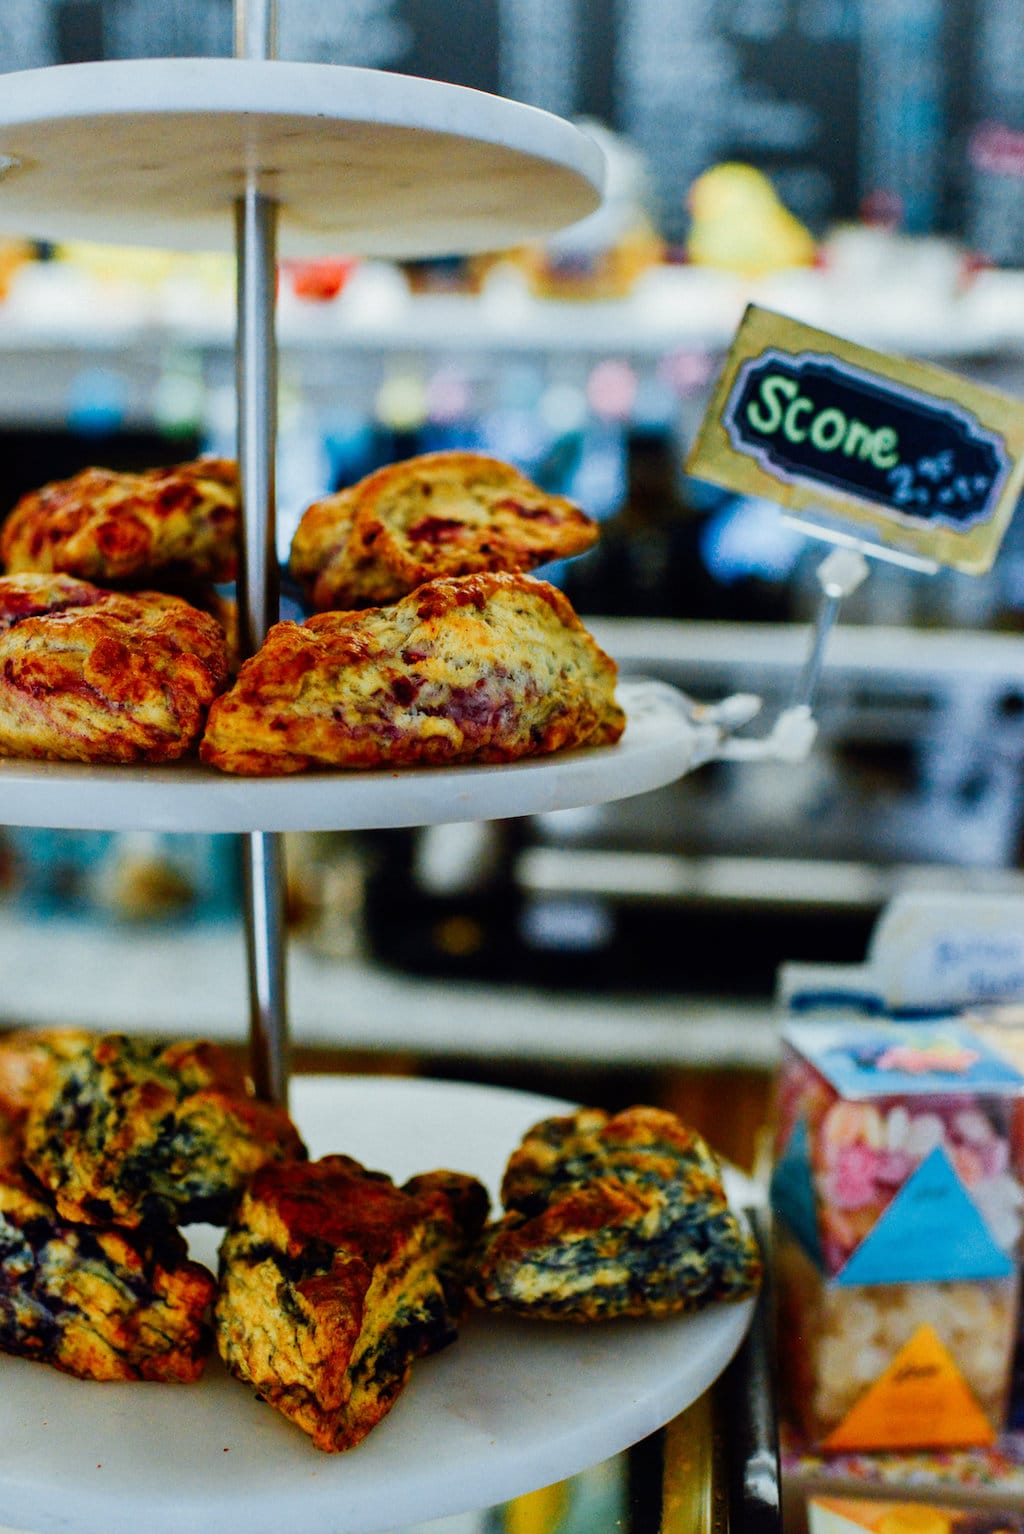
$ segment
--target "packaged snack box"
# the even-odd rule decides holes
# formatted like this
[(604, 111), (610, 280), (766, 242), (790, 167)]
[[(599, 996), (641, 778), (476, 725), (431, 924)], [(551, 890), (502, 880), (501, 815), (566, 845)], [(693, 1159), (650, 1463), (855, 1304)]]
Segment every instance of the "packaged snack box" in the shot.
[(814, 1497), (808, 1500), (807, 1511), (808, 1534), (861, 1534), (865, 1529), (873, 1534), (1023, 1534), (1024, 1516), (1014, 1512), (973, 1511), (962, 1507), (942, 1506), (918, 1502), (871, 1501), (828, 1497)]
[(934, 1017), (908, 1023), (818, 1014), (812, 1022), (791, 1022), (784, 1028), (772, 1192), (775, 1213), (781, 1383), (794, 1424), (809, 1443), (827, 1450), (947, 1447), (991, 1443), (1005, 1423), (1017, 1319), (1020, 1238), (1024, 1208), (1022, 1122), (1024, 1077), (1004, 1056), (955, 1017)]

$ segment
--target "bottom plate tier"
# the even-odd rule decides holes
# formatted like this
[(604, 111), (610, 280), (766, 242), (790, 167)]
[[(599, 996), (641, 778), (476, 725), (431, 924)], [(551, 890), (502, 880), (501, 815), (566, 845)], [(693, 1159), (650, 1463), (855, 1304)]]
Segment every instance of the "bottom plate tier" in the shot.
[[(750, 1324), (753, 1302), (718, 1306), (693, 1317), (574, 1326), (470, 1315), (453, 1347), (415, 1365), (410, 1382), (388, 1417), (354, 1450), (335, 1456), (315, 1451), (305, 1436), (212, 1362), (200, 1385), (98, 1384), (65, 1377), (45, 1366), (12, 1358), (0, 1358), (0, 1517), (6, 1525), (40, 1534), (74, 1529), (78, 1534), (206, 1534), (280, 1534), (281, 1529), (321, 1530), (325, 1534), (369, 1534), (488, 1506), (576, 1473), (648, 1435), (694, 1401), (728, 1364)], [(471, 1085), (399, 1077), (299, 1077), (292, 1085), (292, 1111), (313, 1157), (340, 1150), (401, 1180), (417, 1172), (444, 1165), (477, 1174), (496, 1193), (506, 1158), (526, 1127), (568, 1105), (549, 1098)], [(191, 1228), (193, 1256), (214, 1265), (219, 1232), (207, 1227)]]

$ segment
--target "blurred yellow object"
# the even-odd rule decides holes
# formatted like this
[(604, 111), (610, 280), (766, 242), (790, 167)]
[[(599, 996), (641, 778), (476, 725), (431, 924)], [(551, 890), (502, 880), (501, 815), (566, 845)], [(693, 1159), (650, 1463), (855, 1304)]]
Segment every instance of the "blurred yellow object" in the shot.
[(56, 257), (100, 282), (129, 283), (142, 288), (158, 288), (183, 272), (214, 288), (234, 282), (234, 263), (229, 255), (209, 252), (185, 253), (142, 246), (124, 246), (90, 242), (68, 242), (57, 247)]
[(516, 1498), (505, 1507), (503, 1521), (503, 1534), (554, 1534), (568, 1503), (568, 1490), (566, 1482), (559, 1482)]
[(786, 268), (812, 265), (816, 259), (817, 245), (810, 231), (785, 207), (768, 177), (748, 164), (726, 161), (710, 168), (697, 178), (691, 186), (687, 202), (691, 223), (686, 250), (690, 262), (757, 277)]
[(18, 240), (0, 240), (0, 302), (8, 296), (14, 275), (23, 266), (34, 258), (34, 247), (26, 242)]

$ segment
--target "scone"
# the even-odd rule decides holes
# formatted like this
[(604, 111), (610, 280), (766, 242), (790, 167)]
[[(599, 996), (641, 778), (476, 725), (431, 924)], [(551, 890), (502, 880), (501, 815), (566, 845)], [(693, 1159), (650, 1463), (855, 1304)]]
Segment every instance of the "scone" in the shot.
[(314, 1446), (330, 1453), (352, 1448), (388, 1413), (408, 1379), (413, 1361), (453, 1341), (462, 1296), (464, 1259), (488, 1214), (488, 1194), (474, 1178), (450, 1172), (423, 1175), (399, 1188), (384, 1174), (367, 1170), (350, 1157), (337, 1155), (312, 1163), (270, 1165), (255, 1175), (222, 1244), (216, 1320), (218, 1350), (229, 1369), (311, 1437)]
[(499, 459), (472, 451), (446, 451), (421, 455), (381, 468), (354, 485), (314, 502), (304, 514), (294, 536), (290, 556), (290, 572), (317, 611), (365, 607), (395, 601), (434, 577), (488, 571), (530, 571), (546, 563), (582, 553), (598, 538), (598, 524), (566, 497), (546, 493), (515, 468)]
[(61, 1064), (92, 1044), (96, 1036), (90, 1031), (69, 1026), (57, 1028), (27, 1028), (13, 1030), (0, 1036), (0, 1117), (17, 1124), (23, 1121), (36, 1098), (48, 1088), (54, 1074)]
[(93, 762), (167, 762), (191, 752), (202, 732), (208, 707), (228, 678), (227, 640), (215, 618), (174, 596), (155, 592), (117, 593), (65, 575), (20, 574), (0, 577), (0, 756)]
[(245, 1079), (222, 1050), (205, 1042), (179, 1041), (169, 1044), (111, 1033), (65, 1061), (49, 1080), (48, 1089), (35, 1096), (24, 1125), (24, 1158), (29, 1168), (51, 1194), (62, 1217), (86, 1224), (116, 1224), (132, 1228), (153, 1221), (225, 1223), (252, 1173), (269, 1161), (306, 1155), (301, 1139), (284, 1109), (255, 1100)]
[(190, 1382), (199, 1378), (212, 1343), (212, 1307), (217, 1289), (212, 1273), (187, 1258), (185, 1241), (175, 1230), (163, 1227), (141, 1231), (78, 1226), (60, 1217), (49, 1199), (10, 1161), (0, 1163), (0, 1351), (51, 1364), (66, 1373), (93, 1380), (142, 1380)]
[(91, 467), (64, 481), (54, 482), (21, 498), (0, 527), (0, 563), (9, 572), (70, 573), (101, 584), (163, 587), (168, 579), (215, 583), (233, 580), (237, 569), (240, 512), (237, 467), (233, 461), (210, 457), (182, 464), (135, 473)]
[(590, 1321), (625, 1316), (659, 1316), (696, 1310), (712, 1302), (745, 1298), (757, 1289), (762, 1264), (755, 1239), (729, 1207), (718, 1162), (701, 1137), (666, 1110), (636, 1106), (612, 1116), (595, 1108), (543, 1121), (530, 1130), (508, 1163), (501, 1191), (506, 1214), (487, 1228), (471, 1271), (469, 1292), (477, 1305), (544, 1319)]
[(199, 753), (204, 761), (229, 772), (256, 775), (284, 774), (314, 767), (364, 768), (507, 761), (578, 746), (613, 743), (626, 723), (615, 698), (616, 664), (597, 646), (560, 590), (531, 577), (504, 572), (432, 580), (396, 604), (363, 612), (319, 614), (302, 623), (275, 624), (258, 653), (242, 665), (235, 685), (212, 706)]

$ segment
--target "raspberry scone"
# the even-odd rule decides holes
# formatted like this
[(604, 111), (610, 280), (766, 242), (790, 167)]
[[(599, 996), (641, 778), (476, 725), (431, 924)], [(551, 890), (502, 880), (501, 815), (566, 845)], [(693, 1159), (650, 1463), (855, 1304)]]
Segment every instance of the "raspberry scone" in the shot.
[(318, 1449), (334, 1453), (352, 1448), (390, 1411), (409, 1378), (413, 1362), (453, 1341), (463, 1294), (462, 1264), (488, 1213), (488, 1193), (474, 1178), (451, 1172), (426, 1174), (399, 1188), (383, 1173), (369, 1171), (351, 1157), (335, 1155), (314, 1162), (270, 1165), (255, 1175), (221, 1246), (216, 1324), (218, 1349), (228, 1368), (307, 1434)]
[(508, 761), (578, 746), (614, 743), (624, 730), (625, 718), (615, 699), (617, 668), (582, 625), (566, 597), (555, 587), (531, 577), (506, 573), (488, 573), (430, 581), (393, 606), (359, 612), (319, 614), (303, 622), (274, 625), (259, 652), (241, 667), (236, 684), (213, 704), (199, 752), (203, 760), (233, 774), (273, 775), (317, 767), (365, 768)]
[(434, 577), (488, 571), (526, 572), (553, 561), (577, 555), (596, 543), (599, 525), (569, 499), (545, 492), (509, 463), (471, 451), (446, 451), (420, 455), (379, 469), (356, 484), (309, 505), (293, 537), (290, 571), (316, 611), (364, 607), (394, 601)]
[(18, 574), (0, 577), (0, 756), (41, 759), (123, 763), (172, 761), (192, 751), (203, 729), (208, 707), (228, 679), (227, 640), (218, 621), (180, 598), (157, 592), (115, 593), (67, 575)]
[(169, 582), (224, 582), (233, 579), (237, 569), (240, 515), (237, 467), (233, 461), (209, 457), (170, 467), (131, 473), (90, 466), (67, 480), (52, 483), (21, 498), (0, 527), (0, 562), (8, 572), (66, 573), (104, 584), (162, 588)]
[(508, 1162), (500, 1193), (506, 1213), (486, 1229), (470, 1277), (470, 1295), (479, 1306), (545, 1319), (587, 1321), (626, 1316), (658, 1316), (697, 1310), (712, 1302), (742, 1299), (757, 1291), (762, 1262), (755, 1238), (729, 1207), (717, 1159), (700, 1136), (668, 1111), (636, 1106), (612, 1116), (595, 1108), (543, 1121), (530, 1130)]
[(179, 1224), (202, 1220), (224, 1224), (253, 1173), (270, 1160), (303, 1158), (306, 1149), (284, 1109), (255, 1100), (245, 1079), (225, 1053), (212, 1044), (192, 1040), (169, 1043), (110, 1034), (64, 1061), (34, 1098), (24, 1125), (24, 1160), (53, 1198), (62, 1217), (86, 1224), (115, 1224), (127, 1227), (162, 1221)]

